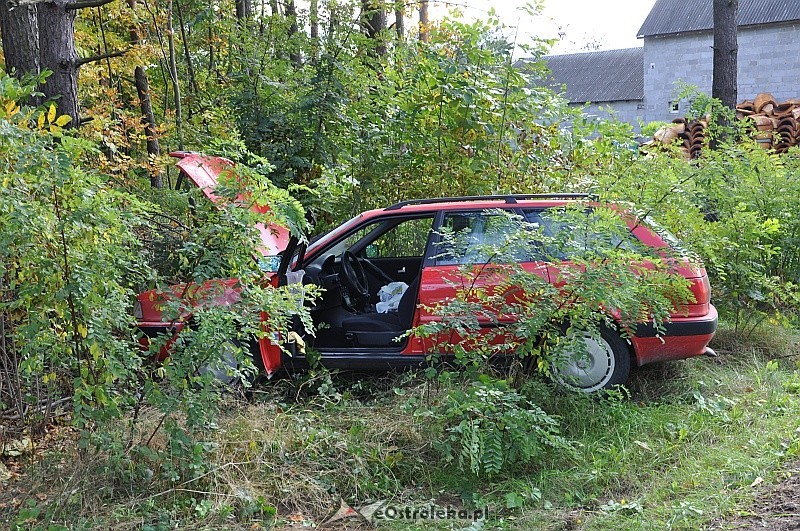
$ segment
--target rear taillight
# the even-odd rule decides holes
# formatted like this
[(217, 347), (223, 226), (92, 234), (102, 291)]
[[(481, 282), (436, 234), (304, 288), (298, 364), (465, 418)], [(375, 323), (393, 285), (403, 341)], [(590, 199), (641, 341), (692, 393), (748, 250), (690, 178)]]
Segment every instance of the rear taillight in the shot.
[(695, 301), (687, 305), (688, 316), (704, 316), (710, 311), (710, 285), (708, 277), (704, 270), (701, 276), (688, 279), (691, 283), (690, 288), (695, 299)]

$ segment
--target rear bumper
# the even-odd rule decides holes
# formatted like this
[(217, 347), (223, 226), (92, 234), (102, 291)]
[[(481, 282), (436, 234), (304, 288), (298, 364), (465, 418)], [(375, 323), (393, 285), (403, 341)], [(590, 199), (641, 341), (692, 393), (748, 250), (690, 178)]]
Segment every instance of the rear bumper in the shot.
[(716, 332), (718, 323), (718, 314), (716, 309), (712, 304), (708, 314), (702, 317), (680, 318), (675, 318), (663, 325), (663, 330), (660, 334), (652, 323), (639, 325), (631, 338), (637, 364), (642, 365), (653, 362), (683, 359), (704, 355), (707, 347)]

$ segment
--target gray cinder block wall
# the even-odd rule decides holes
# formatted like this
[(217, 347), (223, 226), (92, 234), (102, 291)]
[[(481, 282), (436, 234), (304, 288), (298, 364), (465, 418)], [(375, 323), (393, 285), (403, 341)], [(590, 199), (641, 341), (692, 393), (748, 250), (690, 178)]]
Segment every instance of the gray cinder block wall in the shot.
[[(664, 120), (670, 122), (674, 117), (685, 116), (689, 101), (676, 101), (676, 82), (681, 81), (699, 87), (700, 91), (710, 95), (712, 86), (713, 38), (712, 32), (696, 32), (688, 34), (645, 37), (644, 42), (644, 121)], [(754, 98), (758, 92), (771, 92), (779, 102), (787, 99), (800, 97), (800, 23), (785, 23), (781, 24), (741, 27), (738, 36), (738, 101)], [(673, 104), (678, 104), (678, 109), (673, 112)]]
[[(583, 112), (584, 115), (591, 118), (596, 117), (602, 119), (608, 119), (613, 115), (618, 121), (630, 123), (633, 127), (634, 132), (638, 133), (641, 129), (638, 122), (644, 118), (644, 113), (641, 100), (628, 100), (626, 101), (617, 101), (605, 103), (591, 103), (587, 105)], [(578, 103), (570, 105), (574, 106), (582, 106), (583, 104)]]

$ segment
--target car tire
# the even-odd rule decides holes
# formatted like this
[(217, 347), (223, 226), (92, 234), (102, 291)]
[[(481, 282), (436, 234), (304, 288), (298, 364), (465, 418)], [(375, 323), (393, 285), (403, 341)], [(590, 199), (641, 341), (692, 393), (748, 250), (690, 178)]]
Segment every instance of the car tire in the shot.
[[(257, 342), (242, 342), (235, 339), (230, 339), (224, 344), (220, 364), (215, 367), (209, 365), (205, 365), (198, 370), (199, 374), (211, 373), (215, 379), (222, 385), (233, 388), (238, 384), (242, 384), (245, 379), (248, 387), (254, 384), (259, 375), (263, 373), (263, 363), (260, 358), (260, 353)], [(239, 362), (236, 357), (235, 352), (240, 349), (244, 351), (244, 356), (249, 356), (256, 370), (245, 373), (243, 378), (234, 377), (228, 374), (228, 369), (241, 369)]]
[(551, 372), (554, 380), (560, 385), (571, 390), (587, 393), (592, 393), (609, 389), (615, 386), (626, 383), (630, 375), (631, 357), (628, 345), (618, 332), (602, 324), (598, 334), (593, 335), (588, 333), (584, 336), (587, 348), (585, 355), (577, 353), (568, 353), (557, 356), (551, 361)]

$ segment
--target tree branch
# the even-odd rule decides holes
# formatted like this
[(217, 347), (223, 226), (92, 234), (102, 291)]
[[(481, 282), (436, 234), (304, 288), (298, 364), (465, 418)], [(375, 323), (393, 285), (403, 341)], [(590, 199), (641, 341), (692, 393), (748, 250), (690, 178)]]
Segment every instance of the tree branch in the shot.
[(85, 65), (85, 64), (102, 60), (115, 57), (119, 57), (125, 54), (129, 50), (123, 50), (94, 56), (86, 58), (79, 59), (75, 64), (79, 67)]
[(75, 10), (88, 8), (95, 7), (100, 7), (116, 0), (79, 0), (66, 5), (65, 8), (67, 10)]

